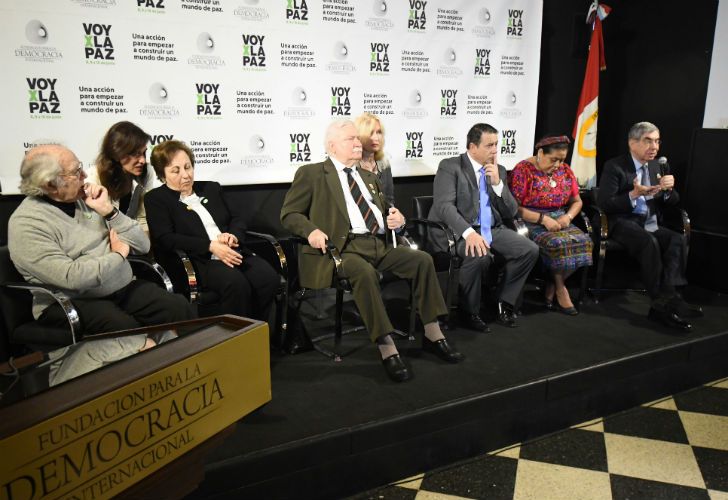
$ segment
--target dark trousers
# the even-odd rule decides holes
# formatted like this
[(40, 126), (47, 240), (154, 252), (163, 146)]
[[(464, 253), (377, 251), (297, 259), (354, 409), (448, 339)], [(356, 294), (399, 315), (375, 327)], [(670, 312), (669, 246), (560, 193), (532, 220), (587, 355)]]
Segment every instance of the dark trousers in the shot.
[(234, 268), (229, 267), (219, 260), (196, 261), (195, 266), (200, 276), (200, 284), (206, 289), (216, 292), (220, 298), (221, 314), (232, 314), (267, 321), (279, 284), (279, 276), (271, 266), (263, 259), (255, 255), (244, 255), (242, 264)]
[(390, 334), (394, 329), (389, 319), (381, 294), (378, 271), (392, 273), (398, 277), (412, 281), (415, 304), (424, 325), (435, 320), (448, 312), (439, 286), (431, 257), (424, 252), (404, 246), (393, 247), (387, 246), (384, 240), (378, 237), (358, 237), (348, 242), (342, 252), (343, 269), (351, 284), (354, 299), (372, 341), (383, 335)]
[(657, 231), (651, 233), (645, 230), (643, 222), (638, 218), (621, 218), (613, 221), (610, 237), (625, 246), (630, 256), (639, 262), (641, 277), (649, 295), (653, 300), (662, 294), (667, 296), (674, 294), (676, 286), (681, 286), (687, 284), (685, 273), (687, 250), (684, 236), (674, 231), (660, 226)]
[[(79, 314), (82, 330), (86, 335), (91, 334), (131, 329), (159, 324), (186, 320), (194, 317), (193, 312), (185, 298), (181, 295), (169, 293), (153, 283), (138, 278), (115, 293), (103, 298), (73, 299), (73, 303)], [(65, 314), (59, 304), (53, 304), (44, 310), (39, 319), (41, 323), (51, 326), (63, 326), (68, 324)]]
[(493, 260), (493, 256), (497, 254), (505, 260), (504, 277), (500, 284), (498, 299), (513, 306), (515, 305), (527, 278), (539, 255), (539, 248), (534, 242), (503, 226), (492, 227), (492, 238), (491, 250), (486, 255), (481, 257), (465, 256), (465, 240), (460, 238), (456, 247), (458, 254), (463, 260), (460, 270), (460, 283), (461, 309), (471, 314), (479, 314), (481, 302), (482, 279)]

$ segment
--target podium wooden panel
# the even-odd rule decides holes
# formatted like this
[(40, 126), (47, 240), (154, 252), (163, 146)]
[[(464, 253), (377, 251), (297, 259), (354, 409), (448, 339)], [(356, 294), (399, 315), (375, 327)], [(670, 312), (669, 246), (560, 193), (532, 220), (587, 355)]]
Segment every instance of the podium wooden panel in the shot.
[(185, 496), (203, 479), (203, 456), (233, 430), (235, 421), (271, 400), (268, 324), (233, 316), (219, 316), (124, 333), (174, 328), (181, 333), (179, 338), (0, 409), (0, 499), (22, 500), (71, 497), (100, 499), (118, 496), (132, 498), (171, 498)]

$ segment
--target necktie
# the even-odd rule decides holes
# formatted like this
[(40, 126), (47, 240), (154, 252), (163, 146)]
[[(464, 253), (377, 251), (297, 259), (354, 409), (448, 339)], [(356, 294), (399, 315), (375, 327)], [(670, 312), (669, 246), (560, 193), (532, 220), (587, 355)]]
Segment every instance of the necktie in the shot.
[(365, 199), (357, 183), (352, 174), (352, 168), (344, 168), (343, 170), (347, 176), (347, 180), (351, 194), (362, 215), (366, 225), (370, 233), (375, 234), (378, 232), (379, 228), (376, 218), (371, 208)]
[[(646, 200), (654, 198), (651, 196), (641, 196), (636, 200), (635, 213), (636, 213), (646, 216), (644, 226), (647, 231), (653, 232), (658, 229), (657, 219), (655, 213), (650, 211), (649, 207)], [(644, 164), (637, 173), (640, 178), (640, 184), (644, 186), (651, 186), (647, 164)]]
[(143, 191), (143, 186), (138, 182), (131, 195), (130, 201), (126, 213), (127, 216), (133, 219), (136, 218), (141, 202), (141, 198)]
[[(648, 209), (646, 202), (645, 196), (639, 196), (636, 201), (634, 212), (643, 215), (647, 215)], [(637, 174), (639, 184), (645, 186), (645, 166), (643, 165), (638, 169)]]
[(480, 208), (479, 213), (480, 233), (489, 245), (492, 243), (492, 235), (491, 231), (492, 219), (492, 215), (487, 188), (487, 179), (485, 173), (485, 168), (481, 166), (480, 173), (479, 190)]

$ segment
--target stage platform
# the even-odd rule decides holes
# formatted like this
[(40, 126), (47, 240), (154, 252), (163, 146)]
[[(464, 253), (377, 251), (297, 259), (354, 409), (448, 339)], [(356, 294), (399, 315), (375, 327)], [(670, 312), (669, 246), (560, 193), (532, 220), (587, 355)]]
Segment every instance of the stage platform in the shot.
[(340, 362), (333, 362), (315, 351), (272, 358), (273, 401), (240, 421), (234, 434), (208, 458), (205, 480), (189, 498), (340, 498), (412, 475), (621, 410), (728, 375), (728, 296), (691, 288), (685, 296), (704, 307), (706, 316), (695, 320), (692, 333), (679, 334), (647, 320), (648, 298), (636, 292), (606, 294), (598, 305), (588, 300), (577, 318), (542, 309), (535, 292), (527, 294), (518, 328), (509, 329), (493, 324), (489, 335), (458, 328), (447, 335), (468, 358), (460, 365), (449, 365), (419, 350), (420, 333), (415, 341), (397, 340), (397, 344), (414, 373), (414, 380), (399, 385), (388, 381), (379, 361), (376, 348), (368, 343), (363, 332), (346, 339), (344, 346), (362, 346)]

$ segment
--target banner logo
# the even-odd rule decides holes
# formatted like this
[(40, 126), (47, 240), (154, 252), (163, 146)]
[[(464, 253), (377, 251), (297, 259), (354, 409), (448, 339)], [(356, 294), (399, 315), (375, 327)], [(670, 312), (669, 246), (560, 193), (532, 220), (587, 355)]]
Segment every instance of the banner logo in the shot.
[(292, 106), (288, 108), (284, 111), (284, 116), (293, 119), (307, 119), (312, 117), (316, 114), (308, 105), (308, 95), (307, 90), (301, 87), (296, 87), (291, 94), (291, 98)]
[(234, 9), (234, 15), (246, 21), (265, 21), (270, 17), (268, 12), (265, 8), (257, 7), (258, 0), (246, 0), (246, 5), (241, 5)]
[(196, 113), (199, 116), (221, 116), (221, 106), (218, 93), (220, 85), (219, 83), (196, 83), (197, 96)]
[(139, 10), (146, 11), (154, 10), (159, 11), (165, 9), (165, 0), (137, 0), (137, 6)]
[(486, 8), (482, 8), (478, 10), (477, 18), (477, 22), (476, 26), (472, 30), (473, 34), (480, 37), (489, 38), (495, 35), (495, 29), (492, 25), (492, 17), (490, 11)]
[(474, 73), (475, 77), (489, 77), (491, 74), (491, 70), (490, 57), (491, 49), (476, 49), (476, 56), (474, 69)]
[(114, 47), (110, 35), (112, 25), (86, 23), (82, 23), (84, 32), (84, 52), (87, 63), (100, 63), (114, 61)]
[(427, 0), (409, 0), (409, 6), (408, 29), (412, 31), (423, 32), (426, 30), (426, 23), (427, 19), (426, 14), (426, 10)]
[(56, 90), (57, 78), (25, 78), (28, 85), (28, 94), (29, 112), (32, 117), (60, 117), (61, 112), (60, 105), (60, 99)]
[(35, 19), (28, 22), (25, 28), (25, 36), (27, 40), (31, 45), (22, 45), (14, 50), (14, 56), (25, 59), (26, 62), (54, 62), (63, 58), (62, 52), (55, 47), (47, 46), (50, 36), (49, 28), (41, 21)]
[(517, 107), (517, 103), (518, 99), (515, 91), (511, 90), (506, 93), (504, 100), (504, 105), (505, 107), (501, 109), (500, 114), (501, 117), (511, 119), (519, 118), (522, 114), (520, 109)]
[(157, 135), (151, 135), (150, 137), (150, 141), (153, 147), (163, 142), (171, 140), (175, 137), (174, 136), (173, 134), (159, 134)]
[(458, 91), (453, 89), (441, 89), (440, 112), (440, 116), (446, 116), (455, 117), (457, 114), (457, 102), (456, 97)]
[(226, 65), (225, 60), (219, 57), (214, 55), (216, 48), (215, 40), (210, 33), (203, 32), (198, 35), (196, 42), (196, 46), (200, 54), (191, 55), (187, 60), (188, 65), (194, 66), (198, 69), (210, 69), (215, 70)]
[(424, 109), (421, 106), (424, 100), (424, 97), (422, 93), (419, 89), (415, 89), (410, 92), (407, 100), (408, 106), (402, 111), (402, 115), (407, 118), (416, 119), (424, 118), (428, 116), (428, 112)]
[(242, 34), (243, 44), (243, 58), (242, 60), (244, 68), (264, 68), (266, 65), (266, 57), (263, 45), (265, 35), (250, 35)]
[(306, 0), (287, 0), (286, 15), (286, 19), (289, 21), (308, 21), (308, 9), (307, 5)]
[(178, 109), (169, 103), (170, 93), (166, 85), (160, 82), (155, 82), (149, 87), (148, 96), (152, 104), (145, 105), (138, 111), (141, 117), (152, 119), (169, 119), (178, 117), (180, 113)]
[(389, 14), (387, 0), (372, 0), (372, 11), (374, 15), (373, 17), (369, 17), (365, 22), (366, 26), (373, 30), (382, 31), (389, 31), (394, 27), (394, 23), (388, 18)]
[(502, 156), (514, 156), (516, 153), (517, 144), (516, 141), (516, 130), (512, 129), (508, 130), (501, 130), (501, 143), (499, 155)]
[(410, 132), (406, 132), (405, 159), (417, 159), (422, 158), (423, 154), (423, 140), (422, 142), (423, 135), (423, 131), (414, 131)]
[(456, 78), (462, 76), (462, 70), (456, 66), (457, 60), (458, 59), (456, 50), (452, 47), (448, 47), (442, 55), (442, 63), (437, 70), (437, 75), (442, 77), (451, 78)]
[(349, 62), (350, 56), (350, 51), (346, 42), (342, 41), (338, 41), (333, 44), (332, 55), (334, 60), (328, 63), (326, 69), (332, 73), (341, 74), (349, 74), (356, 71), (356, 67), (351, 63)]
[(82, 7), (99, 8), (115, 7), (117, 2), (114, 0), (71, 0), (72, 2), (77, 4)]
[(311, 153), (309, 143), (310, 133), (290, 133), (290, 149), (289, 158), (290, 162), (311, 162)]
[(351, 116), (351, 105), (349, 95), (351, 87), (331, 87), (331, 116)]
[(266, 141), (261, 135), (255, 134), (248, 139), (248, 148), (249, 154), (242, 157), (240, 161), (241, 165), (248, 168), (265, 167), (273, 164), (274, 160), (271, 156), (265, 153), (266, 149)]
[(521, 38), (523, 35), (523, 10), (513, 9), (508, 9), (508, 15), (507, 36), (515, 38)]
[(389, 43), (385, 43), (371, 42), (370, 45), (371, 49), (370, 66), (370, 72), (373, 73), (381, 73), (379, 74), (389, 73), (389, 67), (390, 63), (388, 53)]

